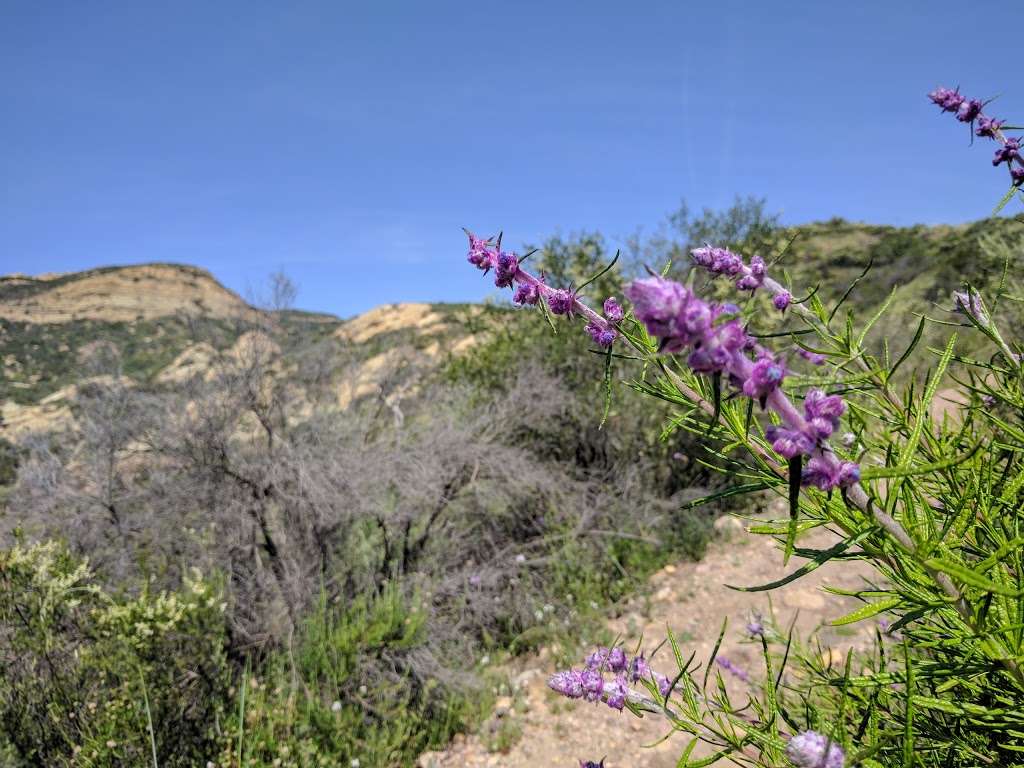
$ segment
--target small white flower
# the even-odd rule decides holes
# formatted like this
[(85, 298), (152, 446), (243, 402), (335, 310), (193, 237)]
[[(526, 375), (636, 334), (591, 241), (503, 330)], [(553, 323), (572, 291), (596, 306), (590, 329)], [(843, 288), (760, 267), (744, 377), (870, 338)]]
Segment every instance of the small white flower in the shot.
[(353, 758), (350, 762), (350, 764), (351, 768), (360, 768), (361, 763), (359, 759), (355, 758)]
[(340, 701), (336, 700), (331, 704), (331, 710), (334, 712), (338, 712), (342, 710), (342, 705)]
[(516, 555), (515, 560), (516, 563), (524, 563), (526, 560), (526, 556), (520, 553)]

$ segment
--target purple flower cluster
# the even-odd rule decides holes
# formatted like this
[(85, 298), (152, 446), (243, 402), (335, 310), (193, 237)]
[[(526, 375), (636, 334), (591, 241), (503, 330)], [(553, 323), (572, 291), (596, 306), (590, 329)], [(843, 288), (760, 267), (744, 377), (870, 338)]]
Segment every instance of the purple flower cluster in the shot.
[(952, 113), (961, 122), (970, 123), (976, 136), (993, 140), (1002, 145), (996, 149), (992, 162), (993, 166), (998, 166), (1005, 162), (1009, 170), (1012, 184), (1017, 187), (1024, 185), (1024, 161), (1021, 154), (1021, 137), (1006, 137), (1002, 131), (1005, 121), (993, 118), (982, 113), (985, 103), (977, 99), (969, 99), (959, 93), (959, 89), (940, 87), (928, 94), (930, 100), (944, 112)]
[(716, 664), (724, 670), (741, 681), (749, 683), (750, 679), (749, 674), (743, 669), (726, 657), (718, 655), (715, 659)]
[(603, 701), (611, 708), (621, 711), (625, 706), (627, 700), (636, 700), (640, 696), (630, 689), (630, 685), (646, 678), (654, 682), (663, 697), (668, 694), (670, 683), (666, 677), (652, 670), (641, 654), (629, 659), (622, 649), (601, 647), (588, 657), (582, 670), (573, 668), (555, 674), (547, 681), (550, 688), (561, 695), (574, 699), (582, 699), (594, 702)]
[(986, 326), (990, 325), (990, 321), (980, 294), (972, 290), (966, 291), (955, 291), (953, 294), (954, 310), (971, 317), (981, 326)]
[(809, 730), (798, 734), (791, 738), (786, 748), (786, 756), (796, 768), (843, 768), (845, 764), (845, 755), (840, 746), (818, 732)]
[(753, 292), (764, 285), (772, 292), (774, 308), (784, 312), (792, 300), (791, 294), (774, 281), (768, 280), (766, 265), (763, 259), (756, 255), (751, 258), (748, 264), (743, 261), (742, 257), (725, 248), (707, 245), (691, 250), (691, 255), (695, 264), (704, 268), (714, 275), (723, 275), (735, 278), (735, 287), (740, 290)]
[(467, 230), (469, 241), (468, 261), (486, 274), (493, 268), (495, 275), (495, 285), (500, 288), (514, 288), (512, 302), (518, 306), (535, 305), (544, 300), (551, 313), (571, 318), (580, 313), (587, 319), (585, 330), (596, 343), (603, 347), (610, 347), (619, 335), (615, 327), (624, 317), (624, 311), (613, 296), (605, 301), (603, 317), (582, 303), (572, 289), (556, 289), (546, 285), (543, 276), (535, 277), (521, 268), (519, 258), (515, 253), (501, 250), (500, 243), (494, 245), (493, 238), (480, 238)]
[[(777, 414), (782, 423), (768, 427), (767, 436), (774, 450), (788, 460), (798, 456), (811, 457), (801, 478), (803, 484), (825, 490), (852, 485), (859, 480), (859, 468), (855, 463), (838, 460), (826, 442), (838, 426), (846, 407), (842, 399), (815, 389), (807, 393), (802, 415), (779, 387), (787, 375), (786, 366), (768, 350), (756, 343), (735, 317), (718, 323), (719, 318), (731, 314), (731, 308), (707, 303), (681, 284), (657, 276), (635, 281), (627, 288), (626, 295), (633, 302), (635, 315), (659, 341), (661, 351), (677, 353), (689, 349), (688, 364), (695, 373), (722, 373), (736, 389)], [(742, 274), (742, 260), (727, 251), (708, 247), (698, 262), (711, 264), (713, 269), (732, 269), (738, 263), (733, 274)]]

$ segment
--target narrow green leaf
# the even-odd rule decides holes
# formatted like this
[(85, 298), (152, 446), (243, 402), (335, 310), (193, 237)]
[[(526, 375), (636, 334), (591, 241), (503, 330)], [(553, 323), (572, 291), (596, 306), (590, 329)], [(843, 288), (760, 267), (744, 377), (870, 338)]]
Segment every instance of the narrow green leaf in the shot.
[(968, 585), (985, 591), (1012, 597), (1017, 597), (1021, 595), (1019, 591), (1005, 585), (999, 584), (976, 572), (956, 562), (943, 558), (930, 558), (924, 562), (927, 567), (943, 572)]
[(610, 411), (612, 396), (612, 349), (609, 345), (606, 355), (603, 378), (604, 400), (604, 405), (601, 419), (599, 424), (598, 429), (602, 429), (606, 422)]
[(897, 466), (893, 467), (869, 467), (863, 470), (861, 474), (862, 479), (869, 480), (878, 478), (905, 477), (926, 474), (948, 468), (961, 463), (972, 457), (982, 445), (979, 443), (966, 453), (941, 461), (910, 468)]
[(833, 309), (829, 315), (825, 325), (829, 325), (840, 308), (858, 284), (869, 272), (873, 265), (874, 256), (872, 256), (861, 274), (853, 280)]
[(894, 607), (902, 602), (902, 598), (898, 596), (894, 596), (886, 599), (866, 604), (860, 608), (840, 618), (829, 622), (834, 626), (839, 626), (858, 622)]
[(708, 677), (722, 643), (727, 626), (728, 616), (723, 621), (722, 626), (708, 661), (702, 684), (702, 690), (706, 690)]
[(1011, 185), (1010, 189), (1007, 192), (1001, 199), (993, 210), (991, 215), (994, 216), (998, 214), (1010, 201), (1013, 197), (1018, 188), (1016, 185)]
[(718, 424), (719, 418), (721, 411), (721, 372), (715, 371), (712, 376), (713, 413), (706, 434), (710, 434)]
[(728, 588), (745, 592), (754, 592), (769, 591), (785, 585), (815, 570), (826, 562), (842, 554), (852, 546), (859, 543), (873, 532), (869, 529), (860, 533), (849, 539), (841, 541), (829, 549), (820, 551), (807, 563), (792, 573), (776, 581), (754, 587), (742, 587), (726, 584)]
[(904, 723), (903, 758), (903, 768), (913, 768), (914, 737), (913, 720), (914, 716), (913, 677), (914, 670), (910, 657), (909, 649), (906, 639), (903, 640), (903, 647), (906, 681), (906, 703)]
[(772, 487), (777, 484), (769, 481), (759, 481), (731, 487), (722, 491), (687, 502), (680, 507), (681, 510), (687, 510), (695, 508), (708, 503), (733, 496), (747, 494), (767, 489)]
[(860, 350), (866, 337), (870, 330), (889, 308), (896, 296), (899, 287), (895, 285), (886, 300), (863, 328), (856, 340), (855, 346), (855, 350)]
[(957, 337), (955, 332), (950, 338), (935, 371), (929, 380), (922, 398), (917, 405), (916, 411), (917, 415), (913, 429), (904, 448), (899, 465), (908, 468), (916, 450), (925, 423), (929, 418), (929, 409), (932, 401), (952, 356)]
[(925, 326), (925, 318), (922, 316), (919, 321), (918, 327), (914, 337), (906, 349), (901, 356), (889, 370), (888, 375), (891, 378), (897, 370), (910, 356), (922, 338)]

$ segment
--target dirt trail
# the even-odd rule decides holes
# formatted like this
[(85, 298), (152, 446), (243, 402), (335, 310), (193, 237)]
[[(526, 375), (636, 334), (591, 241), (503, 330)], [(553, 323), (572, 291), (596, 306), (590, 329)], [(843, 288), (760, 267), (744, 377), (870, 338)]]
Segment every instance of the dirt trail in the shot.
[[(803, 635), (858, 606), (856, 600), (825, 595), (820, 588), (825, 584), (849, 589), (861, 586), (868, 571), (859, 563), (829, 563), (799, 581), (769, 593), (746, 593), (727, 588), (725, 584), (756, 585), (769, 582), (798, 567), (803, 561), (796, 559), (784, 568), (780, 550), (768, 537), (752, 535), (730, 520), (723, 535), (713, 543), (703, 561), (669, 565), (652, 577), (649, 592), (627, 604), (622, 614), (608, 622), (610, 629), (624, 637), (627, 648), (642, 634), (648, 647), (664, 639), (666, 624), (672, 627), (686, 654), (695, 649), (698, 660), (707, 661), (724, 618), (729, 618), (729, 628), (720, 653), (756, 678), (760, 675), (760, 646), (750, 643), (743, 634), (753, 612), (769, 613), (769, 594), (778, 624), (786, 627), (795, 615), (797, 631)], [(518, 719), (522, 735), (506, 753), (489, 752), (483, 735), (461, 736), (444, 752), (425, 753), (417, 764), (422, 768), (482, 768), (490, 765), (505, 768), (578, 768), (578, 760), (606, 758), (605, 768), (669, 768), (674, 766), (686, 741), (679, 735), (651, 749), (643, 746), (660, 740), (668, 730), (658, 718), (649, 716), (641, 720), (627, 712), (617, 713), (606, 706), (562, 699), (546, 688), (546, 679), (554, 670), (551, 661), (536, 657), (526, 661), (514, 677), (518, 689), (514, 700), (499, 701), (498, 713), (484, 729), (495, 728), (501, 717)], [(822, 627), (820, 635), (836, 652), (862, 642), (871, 630), (870, 621), (858, 629)], [(801, 546), (829, 546), (833, 540), (828, 533), (819, 532), (800, 539)]]

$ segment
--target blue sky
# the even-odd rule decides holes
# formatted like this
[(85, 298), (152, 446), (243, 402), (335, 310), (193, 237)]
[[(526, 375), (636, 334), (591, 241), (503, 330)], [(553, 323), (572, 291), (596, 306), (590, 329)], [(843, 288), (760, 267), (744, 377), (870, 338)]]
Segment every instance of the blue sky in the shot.
[(486, 233), (502, 228), (512, 244), (538, 240), (551, 233), (599, 228), (614, 242), (642, 228), (652, 231), (684, 196), (692, 207), (727, 205), (737, 193), (763, 195), (788, 224), (833, 217), (893, 224), (960, 222), (985, 216), (1006, 189), (1005, 174), (992, 170), (987, 143), (969, 147), (967, 129), (929, 105), (924, 94), (939, 84), (959, 85), (971, 95), (1001, 97), (988, 111), (1024, 120), (1024, 90), (1006, 28), (1007, 4), (992, 2), (504, 2), (325, 2), (0, 3), (0, 271), (37, 273), (148, 261), (172, 261), (203, 265), (236, 291), (260, 285), (268, 273), (281, 267), (300, 284), (299, 306), (349, 315), (386, 301), (478, 299), (493, 287), (465, 264), (462, 224)]

